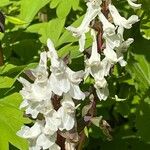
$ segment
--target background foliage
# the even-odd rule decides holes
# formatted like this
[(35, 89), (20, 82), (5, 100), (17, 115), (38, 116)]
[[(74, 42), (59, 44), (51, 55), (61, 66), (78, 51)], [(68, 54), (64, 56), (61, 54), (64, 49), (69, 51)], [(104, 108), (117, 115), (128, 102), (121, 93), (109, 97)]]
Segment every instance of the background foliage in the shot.
[[(17, 149), (24, 150), (28, 150), (27, 142), (24, 140), (16, 136), (16, 132), (24, 124), (30, 123), (30, 120), (23, 118), (23, 112), (19, 110), (19, 105), (22, 100), (19, 91), (21, 89), (21, 85), (17, 80), (18, 76), (24, 72), (24, 70), (35, 67), (39, 59), (39, 53), (42, 51), (48, 49), (45, 47), (47, 38), (51, 38), (58, 50), (59, 56), (64, 57), (69, 54), (70, 58), (70, 66), (75, 70), (79, 70), (83, 68), (83, 55), (78, 50), (78, 46), (77, 39), (71, 36), (71, 34), (64, 28), (73, 23), (73, 27), (79, 25), (86, 10), (85, 4), (83, 0), (0, 0), (0, 9), (6, 14), (6, 19), (5, 34), (0, 33), (0, 41), (1, 41), (5, 64), (0, 69), (0, 150), (13, 150)], [(113, 2), (124, 16), (128, 17), (130, 15), (134, 13), (138, 14), (141, 19), (131, 30), (127, 31), (125, 37), (133, 37), (135, 41), (128, 51), (126, 58), (128, 61), (128, 65), (122, 69), (118, 65), (115, 67), (111, 77), (109, 77), (109, 83), (110, 95), (107, 101), (102, 101), (97, 103), (97, 116), (102, 116), (112, 126), (112, 141), (108, 140), (108, 135), (104, 127), (100, 128), (94, 125), (84, 129), (85, 134), (88, 137), (85, 143), (84, 149), (91, 150), (120, 150), (142, 150), (140, 149), (149, 150), (150, 148), (150, 78), (150, 57), (149, 53), (150, 49), (150, 0), (139, 0), (143, 4), (141, 10), (133, 11), (127, 4), (126, 0), (113, 0)], [(89, 37), (86, 42), (86, 47), (90, 46), (91, 39)], [(90, 80), (85, 83), (90, 85)], [(114, 96), (118, 95), (119, 99)]]

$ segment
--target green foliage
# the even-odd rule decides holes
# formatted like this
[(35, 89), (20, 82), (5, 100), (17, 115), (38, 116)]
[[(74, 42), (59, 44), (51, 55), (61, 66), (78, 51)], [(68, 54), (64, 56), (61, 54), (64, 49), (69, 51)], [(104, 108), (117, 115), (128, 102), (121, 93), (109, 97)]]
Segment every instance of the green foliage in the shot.
[[(0, 139), (0, 149), (4, 150), (8, 150), (9, 148), (9, 142), (15, 146), (20, 149), (25, 150), (27, 149), (27, 141), (24, 140), (20, 138), (16, 135), (16, 133), (24, 123), (29, 123), (29, 120), (23, 118), (23, 113), (19, 110), (18, 109), (19, 105), (21, 101), (21, 96), (17, 93), (13, 93), (13, 94), (3, 97), (5, 98), (0, 98), (0, 134), (1, 132)], [(1, 93), (3, 91), (1, 90), (0, 90)]]
[[(2, 43), (5, 64), (0, 69), (0, 150), (18, 149), (23, 150), (28, 150), (27, 142), (16, 135), (16, 133), (21, 127), (24, 124), (30, 123), (30, 121), (22, 117), (24, 113), (18, 109), (22, 99), (19, 93), (21, 86), (16, 79), (26, 70), (30, 68), (34, 68), (39, 60), (39, 53), (44, 50), (47, 50), (46, 45), (47, 38), (51, 38), (57, 49), (60, 57), (66, 57), (68, 54), (70, 58), (69, 62), (70, 67), (76, 70), (84, 69), (84, 60), (83, 55), (79, 52), (78, 39), (74, 37), (64, 28), (70, 25), (77, 27), (81, 22), (86, 9), (85, 4), (83, 6), (83, 0), (0, 0), (0, 9), (6, 14), (6, 20), (5, 33), (0, 35), (0, 43)], [(97, 116), (100, 116), (99, 118), (93, 118), (93, 125), (84, 129), (85, 133), (88, 138), (84, 146), (84, 149), (88, 150), (107, 150), (111, 149), (116, 150), (120, 149), (123, 150), (149, 150), (150, 148), (150, 100), (149, 96), (150, 84), (150, 57), (149, 53), (150, 49), (150, 21), (149, 12), (150, 0), (141, 0), (142, 4), (142, 10), (133, 12), (132, 8), (126, 7), (127, 3), (126, 0), (119, 1), (117, 0), (113, 0), (114, 4), (120, 9), (122, 14), (126, 16), (136, 13), (140, 16), (141, 21), (134, 26), (131, 30), (127, 31), (125, 38), (132, 37), (136, 40), (131, 46), (126, 57), (128, 64), (125, 68), (121, 69), (119, 65), (115, 66), (112, 76), (108, 78), (109, 82), (110, 96), (107, 101), (102, 101), (97, 103)], [(111, 126), (112, 130), (101, 124), (101, 115)], [(88, 78), (83, 88), (86, 90), (88, 85), (90, 85), (92, 81)], [(87, 34), (86, 48), (90, 47), (91, 40)], [(87, 105), (83, 113), (87, 113), (89, 107), (89, 102), (86, 101)], [(110, 134), (112, 137), (112, 141), (108, 141)]]
[(148, 12), (144, 12), (141, 19), (142, 19), (141, 22), (141, 29), (140, 30), (144, 38), (148, 39), (149, 41), (150, 39), (150, 16), (149, 15), (150, 11)]

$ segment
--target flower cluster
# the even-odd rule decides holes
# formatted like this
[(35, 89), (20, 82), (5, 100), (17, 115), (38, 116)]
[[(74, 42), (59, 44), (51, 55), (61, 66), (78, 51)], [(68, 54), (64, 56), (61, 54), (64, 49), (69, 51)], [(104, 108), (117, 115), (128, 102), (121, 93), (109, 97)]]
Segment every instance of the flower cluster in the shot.
[[(126, 19), (120, 15), (118, 11), (114, 5), (110, 3), (108, 6), (108, 9), (112, 19), (110, 22), (102, 11), (101, 5), (103, 1), (101, 0), (88, 0), (87, 3), (87, 11), (82, 22), (80, 26), (76, 28), (71, 26), (67, 27), (67, 31), (68, 29), (73, 35), (74, 36), (79, 38), (79, 49), (82, 53), (84, 50), (85, 42), (86, 38), (85, 33), (89, 32), (90, 31), (91, 32), (91, 36), (93, 40), (91, 51), (91, 55), (90, 58), (85, 60), (85, 75), (86, 73), (85, 79), (89, 75), (90, 75), (94, 78), (95, 82), (94, 86), (96, 90), (97, 95), (100, 100), (106, 100), (109, 94), (108, 86), (107, 82), (105, 78), (108, 76), (111, 69), (117, 62), (122, 66), (126, 66), (126, 62), (123, 58), (123, 53), (125, 53), (130, 45), (134, 40), (130, 38), (126, 40), (123, 37), (124, 29), (130, 29), (134, 23), (138, 22), (139, 21), (138, 16), (134, 15), (133, 15), (127, 19)], [(98, 32), (91, 28), (90, 27), (90, 23), (97, 18), (101, 24), (102, 28), (101, 32), (103, 32), (102, 38), (103, 42), (103, 47), (104, 47), (102, 55), (104, 55), (104, 57), (100, 55), (98, 46), (97, 41), (97, 36)], [(127, 0), (130, 6), (136, 9), (141, 7), (141, 4), (137, 4), (133, 3), (133, 0)]]
[[(82, 22), (80, 26), (76, 28), (71, 26), (65, 28), (70, 31), (73, 35), (79, 39), (79, 49), (82, 53), (85, 49), (86, 33), (89, 32), (92, 38), (91, 54), (90, 57), (85, 59), (85, 71), (81, 70), (76, 72), (72, 71), (58, 55), (51, 40), (48, 38), (47, 45), (49, 52), (42, 52), (40, 56), (40, 60), (39, 64), (37, 68), (31, 71), (33, 82), (30, 82), (25, 79), (21, 77), (18, 80), (23, 84), (23, 88), (20, 92), (23, 98), (23, 101), (20, 106), (20, 109), (24, 109), (26, 114), (32, 117), (35, 121), (34, 125), (30, 127), (24, 125), (17, 134), (22, 137), (28, 140), (30, 145), (29, 148), (31, 150), (39, 150), (44, 149), (55, 150), (59, 150), (61, 149), (57, 142), (57, 138), (58, 132), (70, 131), (76, 128), (76, 119), (75, 115), (77, 106), (75, 104), (74, 100), (85, 100), (85, 94), (81, 90), (79, 86), (82, 80), (90, 76), (94, 79), (94, 87), (96, 91), (97, 95), (100, 100), (106, 100), (109, 94), (108, 85), (106, 78), (110, 73), (111, 68), (118, 62), (122, 67), (126, 65), (123, 55), (127, 50), (130, 45), (134, 40), (131, 38), (125, 40), (123, 36), (124, 29), (130, 29), (134, 23), (139, 22), (138, 16), (133, 15), (127, 19), (121, 16), (118, 11), (114, 5), (110, 3), (108, 6), (108, 10), (112, 20), (108, 20), (107, 16), (103, 12), (101, 6), (103, 0), (88, 0), (86, 4), (87, 4), (87, 11)], [(102, 40), (103, 42), (102, 47), (99, 48), (97, 38), (98, 33), (95, 29), (91, 27), (91, 21), (99, 20), (101, 26)], [(75, 144), (70, 142), (69, 139), (66, 139), (66, 150), (75, 150)], [(141, 7), (141, 4), (134, 4), (135, 0), (127, 0), (130, 6), (136, 9)], [(48, 63), (49, 59), (51, 63), (50, 67), (48, 67)], [(102, 49), (102, 52), (99, 50)]]
[[(64, 131), (64, 130), (68, 131), (74, 128), (76, 122), (75, 115), (76, 107), (73, 99), (80, 100), (84, 100), (85, 95), (80, 89), (79, 85), (84, 75), (84, 71), (80, 71), (76, 72), (72, 71), (58, 56), (53, 44), (50, 38), (47, 43), (49, 50), (48, 52), (42, 52), (40, 56), (40, 60), (39, 64), (37, 68), (30, 71), (34, 77), (34, 82), (32, 83), (21, 77), (18, 80), (23, 84), (23, 88), (20, 92), (24, 100), (20, 106), (20, 108), (25, 108), (25, 113), (30, 116), (34, 119), (36, 119), (36, 123), (32, 127), (24, 126), (22, 128), (17, 134), (22, 137), (28, 139), (30, 143), (30, 149), (33, 150), (47, 149), (56, 150), (61, 148), (55, 143), (57, 138), (57, 131)], [(58, 109), (57, 106), (56, 96), (60, 96), (60, 105)], [(47, 66), (47, 62), (50, 57), (51, 63), (50, 69)], [(42, 116), (42, 119), (39, 119), (39, 115)], [(50, 71), (50, 76), (49, 74)]]

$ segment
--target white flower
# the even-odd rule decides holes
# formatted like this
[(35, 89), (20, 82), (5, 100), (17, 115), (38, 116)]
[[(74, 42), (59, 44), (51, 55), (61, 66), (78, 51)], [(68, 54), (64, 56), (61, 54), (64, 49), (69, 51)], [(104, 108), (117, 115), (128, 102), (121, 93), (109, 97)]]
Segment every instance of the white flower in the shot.
[(43, 134), (42, 134), (37, 138), (36, 143), (36, 145), (42, 148), (42, 149), (46, 149), (45, 150), (52, 147), (54, 145), (55, 145), (56, 138), (56, 134), (50, 136)]
[(89, 31), (89, 25), (92, 20), (98, 15), (99, 12), (100, 14), (101, 7), (100, 9), (100, 4), (103, 2), (100, 0), (90, 0), (90, 2), (87, 2), (87, 11), (82, 22), (80, 26), (76, 28), (71, 26), (67, 27), (66, 29), (72, 32), (74, 34), (72, 35), (79, 38), (79, 49), (82, 53), (84, 50), (85, 40), (86, 36), (85, 38), (85, 33)]
[(41, 134), (42, 129), (41, 124), (40, 122), (36, 122), (31, 128), (27, 126), (23, 126), (20, 131), (17, 132), (17, 135), (26, 139), (33, 139), (37, 137)]
[(134, 9), (140, 9), (141, 8), (141, 4), (137, 4), (133, 2), (138, 0), (127, 0), (128, 4)]
[(52, 109), (53, 109), (51, 102), (51, 95), (52, 93), (48, 82), (41, 84), (43, 83), (34, 83), (32, 84), (25, 79), (21, 77), (18, 80), (22, 83), (24, 87), (23, 88), (20, 92), (24, 100), (23, 101), (20, 106), (20, 109), (25, 108), (26, 108), (25, 112), (27, 113), (25, 114), (29, 114), (33, 117), (31, 118), (35, 118), (37, 117), (39, 113), (43, 113), (43, 114), (47, 113)]
[(47, 53), (46, 52), (42, 52), (40, 55), (40, 61), (38, 67), (36, 69), (32, 69), (31, 71), (33, 75), (35, 78), (35, 82), (38, 83), (42, 83), (47, 81), (48, 74), (47, 69)]
[(29, 140), (29, 149), (32, 150), (37, 150), (44, 149), (44, 150), (54, 147), (56, 148), (57, 147), (58, 149), (59, 150), (59, 148), (60, 147), (56, 146), (55, 142), (56, 140), (56, 136), (57, 136), (55, 132), (53, 135), (47, 135), (43, 132), (44, 126), (44, 121), (38, 121), (31, 127), (23, 126), (20, 131), (17, 132), (17, 135), (24, 138)]
[(70, 94), (72, 98), (80, 100), (80, 99), (84, 100), (85, 99), (85, 95), (80, 89), (79, 84), (82, 80), (82, 79), (84, 76), (84, 71), (79, 71), (75, 72), (71, 70), (71, 69), (67, 67), (67, 70), (66, 70), (68, 78), (70, 82), (70, 87), (69, 94)]
[(47, 43), (49, 49), (48, 56), (51, 60), (51, 74), (49, 80), (50, 85), (53, 92), (58, 95), (60, 96), (64, 93), (65, 93), (69, 92), (71, 96), (75, 99), (83, 99), (85, 98), (85, 94), (81, 91), (79, 87), (79, 83), (81, 82), (84, 75), (84, 72), (82, 71), (75, 72), (73, 71), (68, 67), (66, 65), (63, 61), (58, 58), (56, 51), (52, 42), (50, 39), (49, 39)]
[(76, 108), (74, 103), (70, 95), (68, 94), (64, 94), (63, 99), (61, 102), (61, 106), (62, 105), (58, 110), (58, 113), (61, 118), (61, 124), (59, 128), (60, 130), (64, 130), (64, 129), (68, 131), (72, 129), (74, 127), (75, 123), (75, 110)]
[(104, 33), (103, 36), (105, 40), (105, 45), (106, 47), (110, 47), (112, 49), (116, 48), (114, 47), (119, 47), (122, 41), (122, 35), (119, 34), (119, 33), (111, 35), (108, 35)]
[(92, 50), (91, 55), (89, 59), (85, 61), (86, 65), (85, 72), (86, 72), (85, 76), (85, 80), (90, 73), (93, 77), (94, 78), (98, 79), (102, 79), (104, 76), (104, 72), (103, 63), (100, 59), (100, 54), (96, 51), (98, 50), (97, 48), (97, 44), (96, 33), (92, 28), (91, 30), (91, 34), (93, 39)]
[(139, 21), (139, 20), (137, 15), (133, 15), (127, 19), (123, 18), (125, 17), (120, 16), (119, 12), (118, 11), (114, 5), (109, 4), (109, 9), (115, 25), (123, 27), (127, 29), (129, 29), (133, 26), (131, 25)]
[(28, 114), (32, 116), (32, 118), (37, 118), (38, 114), (40, 113), (44, 115), (46, 115), (53, 110), (53, 106), (51, 100), (46, 100), (39, 102), (35, 102), (28, 100), (25, 99), (25, 101), (24, 99), (20, 106), (20, 109), (25, 108), (26, 115), (27, 114)]
[[(134, 39), (130, 38), (128, 39), (127, 40), (122, 42), (119, 47), (115, 48), (116, 49), (116, 53), (118, 58), (123, 58), (123, 53), (125, 53), (129, 47), (132, 42), (133, 44)], [(121, 66), (125, 66), (127, 63), (124, 59), (120, 59), (119, 62)]]
[(29, 82), (25, 79), (21, 77), (17, 80), (23, 84), (23, 88), (20, 92), (23, 98), (24, 99), (36, 102), (39, 102), (45, 100), (49, 100), (51, 98), (51, 94), (52, 94), (48, 81), (49, 83), (48, 79), (47, 64), (47, 56), (46, 52), (42, 52), (40, 56), (40, 61), (38, 67), (36, 69), (32, 70), (31, 71), (35, 78), (34, 84)]
[(114, 64), (118, 62), (117, 53), (116, 55), (115, 51), (108, 46), (106, 46), (106, 48), (104, 50), (104, 54), (109, 61), (110, 63)]
[(112, 68), (114, 64), (106, 57), (103, 59), (104, 72), (104, 76), (108, 76), (110, 72), (111, 67)]
[(52, 110), (46, 115), (44, 115), (46, 123), (43, 132), (44, 130), (44, 133), (48, 135), (52, 135), (56, 132), (57, 132), (58, 129), (61, 123), (61, 119), (57, 111), (53, 110)]
[(109, 94), (109, 92), (107, 83), (108, 82), (104, 79), (100, 80), (96, 80), (94, 87), (96, 88), (96, 92), (99, 99), (102, 100), (106, 100)]
[(49, 100), (51, 97), (51, 93), (52, 95), (51, 91), (48, 81), (43, 83), (37, 83), (35, 82), (32, 84), (25, 79), (21, 77), (17, 80), (19, 81), (24, 85), (23, 89), (20, 92), (23, 98), (24, 99), (31, 100), (29, 101), (39, 102), (43, 100)]
[(103, 26), (103, 30), (104, 34), (106, 34), (110, 36), (115, 34), (115, 29), (116, 29), (114, 25), (107, 20), (107, 18), (102, 14), (104, 13), (99, 13), (98, 16), (100, 21), (102, 22)]
[(105, 58), (103, 60), (103, 64), (105, 71), (104, 70), (104, 75), (107, 76), (109, 75), (110, 70), (114, 65), (115, 64), (118, 62), (119, 62), (123, 59), (123, 55), (119, 55), (117, 56), (116, 52), (108, 46), (106, 46), (105, 50), (104, 48), (104, 52)]

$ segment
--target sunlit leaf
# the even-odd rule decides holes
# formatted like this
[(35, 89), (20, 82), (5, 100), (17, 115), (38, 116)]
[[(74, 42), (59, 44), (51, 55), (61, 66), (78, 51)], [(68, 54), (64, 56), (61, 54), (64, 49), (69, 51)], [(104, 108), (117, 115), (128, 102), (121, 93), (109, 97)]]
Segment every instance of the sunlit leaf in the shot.
[(8, 150), (8, 148), (9, 142), (18, 148), (22, 150), (27, 150), (27, 141), (24, 140), (17, 136), (16, 133), (21, 127), (24, 123), (29, 123), (29, 120), (22, 118), (23, 114), (18, 108), (21, 101), (21, 97), (20, 94), (16, 93), (13, 94), (8, 96), (4, 98), (0, 99), (0, 133), (0, 149), (4, 150)]

